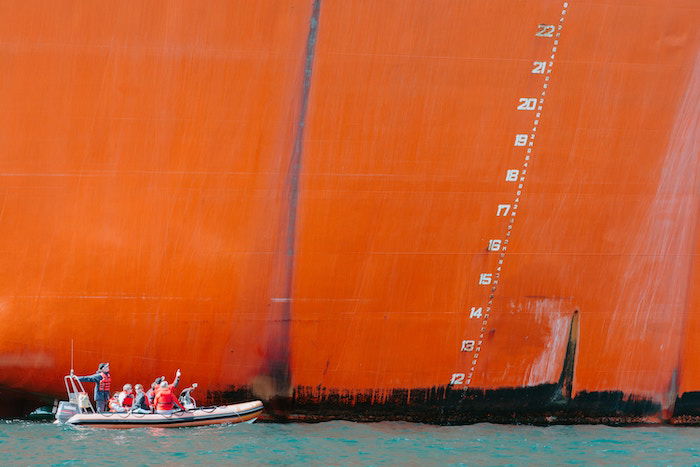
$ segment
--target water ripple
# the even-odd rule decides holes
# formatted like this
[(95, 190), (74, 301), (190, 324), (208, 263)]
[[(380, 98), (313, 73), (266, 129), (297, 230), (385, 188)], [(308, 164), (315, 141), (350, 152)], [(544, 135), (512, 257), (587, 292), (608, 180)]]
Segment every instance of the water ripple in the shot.
[(602, 426), (567, 426), (537, 427), (482, 424), (456, 427), (440, 427), (418, 424), (388, 422), (361, 424), (341, 421), (316, 424), (263, 424), (174, 429), (137, 429), (120, 431), (64, 427), (49, 424), (16, 422), (0, 423), (0, 459), (2, 464), (43, 465), (80, 465), (84, 464), (113, 465), (130, 464), (141, 465), (164, 464), (170, 465), (251, 463), (256, 464), (370, 465), (544, 465), (580, 464), (619, 465), (660, 465), (697, 464), (700, 460), (700, 449), (697, 444), (698, 429), (686, 427), (651, 427), (617, 428)]

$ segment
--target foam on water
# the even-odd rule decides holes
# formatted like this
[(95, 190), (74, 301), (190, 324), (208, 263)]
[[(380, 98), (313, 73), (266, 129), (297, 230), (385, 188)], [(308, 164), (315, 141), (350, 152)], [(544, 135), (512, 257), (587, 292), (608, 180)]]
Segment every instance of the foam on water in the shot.
[(107, 430), (61, 427), (49, 423), (0, 422), (0, 465), (21, 464), (65, 465), (78, 464), (202, 464), (207, 465), (223, 463), (357, 465), (406, 464), (415, 465), (442, 464), (497, 465), (547, 464), (672, 465), (700, 463), (699, 431), (695, 428), (657, 427), (616, 428), (604, 426), (564, 426), (542, 427), (481, 424), (455, 427), (444, 427), (416, 424), (387, 422), (368, 424), (337, 422), (314, 424), (263, 424), (174, 429)]

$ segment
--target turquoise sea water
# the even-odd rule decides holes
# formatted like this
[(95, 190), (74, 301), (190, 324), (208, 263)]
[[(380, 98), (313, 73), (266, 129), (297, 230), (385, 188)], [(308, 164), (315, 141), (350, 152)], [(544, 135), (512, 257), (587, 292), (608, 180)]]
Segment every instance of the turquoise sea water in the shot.
[(664, 426), (621, 428), (602, 426), (564, 426), (542, 427), (481, 424), (455, 427), (441, 427), (417, 424), (389, 422), (365, 424), (338, 421), (318, 424), (261, 424), (172, 429), (107, 430), (61, 427), (46, 423), (0, 421), (0, 465), (65, 465), (90, 464), (135, 465), (158, 464), (176, 465), (251, 464), (379, 465), (559, 465), (563, 464), (608, 465), (685, 465), (700, 464), (700, 429)]

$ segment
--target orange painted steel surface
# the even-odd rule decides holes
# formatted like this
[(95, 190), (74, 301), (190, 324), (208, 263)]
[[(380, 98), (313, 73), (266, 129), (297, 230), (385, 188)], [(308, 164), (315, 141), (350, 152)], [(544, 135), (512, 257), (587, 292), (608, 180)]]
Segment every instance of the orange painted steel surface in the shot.
[[(74, 338), (78, 373), (89, 373), (99, 361), (111, 361), (116, 382), (143, 382), (177, 368), (213, 392), (273, 383), (266, 394), (291, 395), (300, 387), (320, 401), (328, 391), (356, 394), (439, 387), (489, 389), (530, 387), (557, 382), (562, 374), (573, 313), (579, 311), (573, 393), (620, 391), (627, 397), (647, 398), (667, 409), (679, 394), (700, 390), (700, 362), (695, 343), (699, 335), (700, 171), (698, 118), (700, 97), (700, 5), (694, 0), (450, 1), (446, 0), (202, 2), (184, 1), (148, 3), (0, 2), (0, 196), (0, 386), (48, 394), (59, 393)], [(558, 35), (536, 37), (540, 25), (553, 25)], [(470, 309), (488, 307), (488, 317), (470, 318)], [(518, 110), (522, 99), (537, 98), (536, 106)], [(518, 134), (528, 135), (526, 146), (514, 146)], [(517, 215), (496, 215), (506, 203)], [(499, 251), (488, 250), (489, 240), (501, 240)], [(462, 351), (464, 341), (474, 340), (474, 350)], [(478, 284), (482, 274), (490, 274), (491, 284)]]
[[(449, 2), (399, 2), (386, 9), (378, 2), (327, 3), (321, 23), (346, 24), (344, 28), (321, 27), (307, 141), (305, 183), (294, 328), (294, 373), (300, 385), (351, 388), (426, 387), (445, 384), (451, 373), (469, 368), (473, 353), (459, 353), (461, 339), (479, 339), (481, 320), (469, 320), (470, 306), (483, 306), (489, 288), (476, 285), (481, 272), (492, 272), (499, 255), (485, 251), (490, 238), (503, 238), (506, 221), (496, 216), (496, 205), (512, 201), (513, 190), (505, 180), (506, 169), (521, 167), (523, 148), (513, 147), (514, 134), (531, 132), (532, 113), (515, 110), (520, 97), (538, 96), (543, 78), (530, 72), (533, 60), (549, 58), (551, 43), (534, 37), (535, 24), (559, 22), (561, 2), (481, 2), (467, 6)], [(657, 396), (665, 392), (680, 364), (678, 357), (691, 304), (686, 301), (698, 204), (696, 126), (697, 96), (697, 5), (676, 3), (659, 15), (660, 3), (570, 2), (525, 188), (472, 386), (486, 388), (522, 386), (557, 381), (561, 368), (571, 313), (580, 309), (582, 326), (574, 390), (622, 390), (626, 393)]]
[(116, 381), (146, 381), (159, 374), (171, 375), (178, 366), (207, 389), (247, 384), (262, 366), (268, 302), (280, 214), (279, 190), (293, 141), (310, 7), (306, 2), (220, 2), (206, 6), (199, 2), (118, 3), (38, 2), (3, 2), (1, 59), (4, 67), (0, 99), (2, 224), (0, 269), (3, 323), (0, 327), (0, 384), (43, 392), (59, 392), (60, 375), (69, 367), (70, 339), (75, 341), (77, 372), (92, 372), (99, 360), (111, 361)]

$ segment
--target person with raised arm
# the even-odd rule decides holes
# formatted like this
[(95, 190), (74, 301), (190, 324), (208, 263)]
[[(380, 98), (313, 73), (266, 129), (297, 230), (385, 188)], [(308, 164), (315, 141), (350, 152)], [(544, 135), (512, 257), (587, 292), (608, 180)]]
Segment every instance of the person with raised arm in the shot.
[[(160, 385), (162, 381), (165, 381), (165, 376), (160, 376), (154, 380), (150, 388), (146, 393), (150, 406), (153, 407), (156, 393), (160, 390)], [(168, 386), (172, 389), (176, 388), (179, 384), (181, 373), (180, 369), (177, 369), (174, 382)]]
[[(168, 386), (172, 389), (178, 387), (180, 380), (181, 374), (181, 370), (178, 368), (176, 371), (175, 378), (173, 383)], [(166, 377), (163, 377), (163, 381), (165, 378)]]
[(167, 381), (162, 381), (154, 399), (154, 403), (155, 413), (160, 414), (171, 414), (175, 411), (174, 407), (177, 406), (182, 410), (186, 410), (185, 409), (174, 394), (173, 392), (172, 385), (169, 385)]
[(190, 410), (196, 408), (196, 403), (194, 399), (191, 394), (192, 391), (197, 388), (198, 384), (194, 383), (189, 387), (183, 389), (179, 397), (179, 402), (186, 408), (184, 409)]

